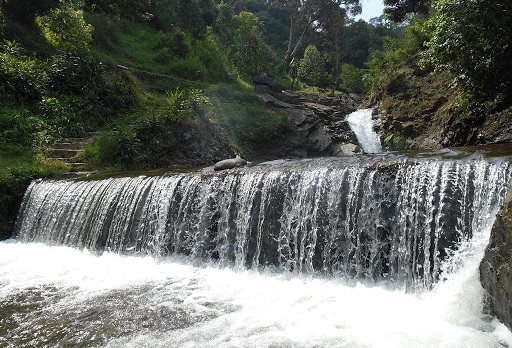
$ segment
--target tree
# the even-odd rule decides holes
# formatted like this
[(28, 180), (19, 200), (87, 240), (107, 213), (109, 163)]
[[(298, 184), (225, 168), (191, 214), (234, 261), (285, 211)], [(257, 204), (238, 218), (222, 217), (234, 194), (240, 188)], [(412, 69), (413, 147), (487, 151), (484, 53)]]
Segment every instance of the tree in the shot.
[(150, 12), (154, 6), (161, 2), (161, 0), (111, 0), (107, 1), (103, 0), (83, 0), (84, 8), (89, 11), (107, 14), (111, 16), (128, 18), (137, 20), (144, 19), (150, 15)]
[(75, 8), (69, 1), (61, 0), (59, 7), (51, 10), (45, 15), (36, 17), (35, 21), (42, 32), (46, 40), (53, 46), (59, 49), (67, 51), (76, 50), (88, 50), (92, 39), (92, 26), (86, 23), (83, 17), (83, 11)]
[(366, 70), (357, 68), (350, 64), (343, 64), (341, 67), (341, 86), (344, 91), (351, 93), (357, 93), (362, 94), (366, 92), (367, 88), (364, 77), (366, 73)]
[(408, 14), (428, 14), (431, 6), (431, 0), (384, 0), (384, 12), (386, 17), (390, 20), (394, 22), (401, 22), (405, 20)]
[(261, 73), (272, 67), (274, 60), (273, 52), (269, 46), (265, 43), (257, 17), (252, 13), (243, 11), (238, 15), (233, 16), (235, 30), (234, 43), (235, 50), (233, 60), (239, 72), (244, 75), (256, 75)]
[(428, 44), (427, 61), (433, 65), (436, 71), (449, 70), (455, 77), (455, 82), (469, 92), (478, 97), (485, 98), (494, 98), (500, 94), (503, 98), (512, 96), (512, 25), (512, 2), (508, 0), (469, 0), (465, 1), (453, 0), (436, 0), (433, 4), (433, 13), (429, 23), (433, 31), (432, 37)]
[[(354, 15), (359, 14), (361, 10), (360, 0), (278, 0), (280, 6), (288, 12), (290, 17), (290, 25), (287, 49), (283, 61), (283, 70), (288, 71), (290, 67), (290, 62), (293, 60), (304, 41), (306, 34), (309, 30), (315, 29), (322, 20), (322, 16), (326, 15), (329, 12), (322, 9), (330, 8), (334, 5), (344, 8), (346, 12)], [(300, 36), (296, 37), (297, 32), (300, 32)]]
[(326, 7), (321, 8), (319, 25), (322, 29), (327, 42), (327, 46), (329, 49), (327, 57), (333, 67), (334, 81), (332, 87), (332, 95), (339, 88), (340, 80), (340, 66), (342, 57), (344, 42), (344, 37), (346, 29), (347, 15), (346, 10), (338, 5), (337, 3), (329, 2)]
[(318, 85), (319, 80), (325, 72), (325, 63), (323, 58), (321, 54), (317, 48), (313, 45), (309, 45), (306, 49), (303, 57), (300, 61), (298, 69), (298, 77), (302, 80), (306, 82), (311, 85)]

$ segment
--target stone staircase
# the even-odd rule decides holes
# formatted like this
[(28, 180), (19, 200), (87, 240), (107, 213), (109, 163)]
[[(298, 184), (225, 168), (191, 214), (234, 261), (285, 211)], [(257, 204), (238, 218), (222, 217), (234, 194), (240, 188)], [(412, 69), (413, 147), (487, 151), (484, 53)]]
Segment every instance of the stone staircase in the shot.
[(65, 162), (69, 165), (71, 170), (78, 169), (84, 165), (84, 163), (76, 162), (76, 157), (79, 152), (88, 144), (92, 143), (96, 137), (98, 137), (100, 133), (96, 132), (86, 133), (83, 137), (67, 138), (60, 142), (54, 143), (49, 149), (47, 153), (47, 158), (49, 159), (60, 160)]

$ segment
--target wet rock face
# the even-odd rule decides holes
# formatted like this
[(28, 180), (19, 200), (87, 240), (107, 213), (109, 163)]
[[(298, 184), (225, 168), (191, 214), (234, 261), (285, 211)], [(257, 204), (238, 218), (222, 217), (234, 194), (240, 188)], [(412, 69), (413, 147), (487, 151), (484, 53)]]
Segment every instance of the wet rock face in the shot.
[(478, 139), (480, 143), (501, 143), (512, 142), (512, 107), (507, 109), (489, 116), (486, 119), (479, 134), (479, 139)]
[(488, 295), (488, 303), (492, 314), (512, 329), (512, 184), (509, 188), (509, 193), (506, 204), (503, 206), (498, 214), (492, 229), (490, 241), (486, 249), (485, 255), (480, 265), (480, 276), (481, 282)]
[(8, 239), (11, 235), (13, 231), (13, 224), (4, 223), (0, 223), (0, 241), (3, 240)]

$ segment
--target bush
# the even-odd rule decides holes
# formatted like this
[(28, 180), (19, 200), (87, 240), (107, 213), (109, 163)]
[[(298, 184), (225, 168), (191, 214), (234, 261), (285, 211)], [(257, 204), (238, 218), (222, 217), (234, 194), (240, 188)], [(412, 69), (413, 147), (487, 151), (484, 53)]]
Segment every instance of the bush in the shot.
[(25, 54), (23, 48), (16, 43), (7, 41), (0, 49), (0, 94), (5, 99), (17, 102), (30, 102), (39, 101), (46, 88), (48, 81), (47, 69), (45, 65), (37, 60)]
[(7, 105), (0, 105), (0, 145), (5, 146), (15, 144), (16, 147), (37, 150), (41, 150), (47, 146), (54, 138), (47, 131), (48, 126), (44, 121), (32, 114), (29, 110), (25, 108)]
[(182, 90), (177, 87), (174, 91), (166, 92), (166, 96), (164, 100), (164, 104), (159, 111), (159, 117), (165, 118), (176, 121), (190, 121), (193, 117), (210, 103), (208, 98), (203, 94), (202, 90), (196, 89)]
[(136, 132), (133, 128), (127, 127), (119, 127), (114, 131), (104, 133), (91, 144), (84, 149), (83, 158), (91, 165), (97, 168), (115, 167), (125, 169), (133, 169), (137, 160), (137, 153), (141, 147), (141, 143), (137, 136)]
[(410, 146), (407, 141), (405, 137), (400, 133), (396, 131), (386, 135), (384, 138), (384, 144), (388, 149), (393, 150), (405, 150), (410, 148)]
[(88, 89), (95, 89), (100, 83), (102, 75), (106, 68), (91, 55), (77, 52), (62, 52), (53, 56), (49, 64), (49, 87), (52, 93), (65, 94), (82, 94), (86, 93)]
[(92, 35), (93, 29), (91, 25), (86, 23), (83, 17), (83, 11), (76, 8), (69, 2), (61, 0), (58, 8), (51, 9), (49, 12), (41, 16), (36, 17), (35, 21), (45, 38), (50, 44), (58, 49), (67, 51), (74, 50), (89, 50), (92, 39)]
[(355, 93), (364, 94), (369, 89), (365, 81), (365, 77), (367, 72), (365, 69), (360, 69), (350, 64), (343, 64), (341, 67), (341, 88), (349, 93)]

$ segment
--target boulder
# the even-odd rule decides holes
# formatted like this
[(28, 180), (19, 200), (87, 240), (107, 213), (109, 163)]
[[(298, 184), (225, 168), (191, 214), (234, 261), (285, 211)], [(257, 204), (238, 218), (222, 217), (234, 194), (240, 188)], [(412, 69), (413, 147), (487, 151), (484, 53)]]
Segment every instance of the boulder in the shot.
[(488, 295), (489, 311), (512, 330), (512, 185), (510, 185), (508, 191), (508, 196), (506, 202), (499, 212), (492, 228), (490, 240), (480, 265), (480, 279), (483, 287)]
[(253, 77), (253, 82), (257, 85), (261, 85), (269, 87), (271, 91), (277, 93), (281, 93), (283, 90), (283, 86), (273, 80), (265, 74), (261, 74)]
[(336, 156), (337, 155), (351, 156), (357, 154), (361, 154), (362, 152), (359, 146), (351, 143), (348, 143), (344, 144), (339, 144), (338, 143), (336, 151), (337, 150)]
[(229, 159), (222, 160), (218, 162), (214, 165), (214, 170), (217, 171), (228, 169), (231, 169), (237, 167), (242, 167), (247, 165), (247, 161), (244, 159), (237, 156), (237, 157)]

